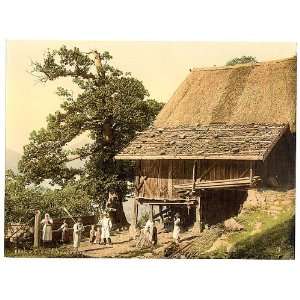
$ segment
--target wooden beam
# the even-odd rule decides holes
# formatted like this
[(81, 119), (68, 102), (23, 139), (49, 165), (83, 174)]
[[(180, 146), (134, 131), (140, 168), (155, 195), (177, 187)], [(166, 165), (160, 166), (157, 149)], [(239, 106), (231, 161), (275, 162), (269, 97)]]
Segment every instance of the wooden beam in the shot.
[(215, 168), (217, 164), (216, 163), (212, 165), (200, 175), (199, 180), (199, 182), (202, 181), (203, 178), (210, 173), (211, 170)]
[(196, 176), (197, 172), (197, 162), (198, 161), (194, 160), (193, 167), (193, 174), (192, 172), (193, 176), (192, 174), (193, 179), (193, 183), (192, 190), (193, 191), (195, 190), (196, 178), (197, 180)]
[(242, 172), (243, 173), (238, 176), (241, 178), (242, 178), (246, 176), (246, 175), (249, 171), (248, 167), (247, 169)]
[[(248, 177), (241, 179), (231, 179), (214, 181), (198, 182), (195, 186), (195, 190), (208, 189), (222, 189), (232, 187), (250, 186), (250, 179), (251, 178)], [(174, 186), (175, 189), (180, 192), (184, 192), (189, 190), (192, 188), (192, 184), (180, 184)], [(259, 176), (256, 176), (252, 177), (252, 183), (257, 182), (261, 180)]]
[(153, 204), (150, 204), (150, 220), (153, 221), (154, 215)]
[(203, 228), (202, 211), (202, 204), (201, 193), (198, 198), (198, 200), (197, 205), (195, 209), (196, 209), (196, 218), (195, 223), (193, 228), (193, 232), (196, 234), (198, 234), (202, 232)]
[(250, 173), (249, 180), (251, 186), (253, 182), (253, 165), (251, 160), (250, 162), (250, 166), (249, 175)]
[(147, 176), (140, 176), (138, 182), (139, 180), (139, 184), (136, 186), (135, 184), (135, 187), (138, 194), (139, 192), (142, 187), (144, 183), (147, 178)]
[[(196, 182), (196, 186), (206, 185), (210, 185), (228, 183), (249, 183), (249, 177), (244, 177), (240, 178), (236, 178), (228, 179), (230, 178), (224, 179), (212, 180), (200, 181)], [(174, 185), (174, 188), (187, 187), (188, 187), (192, 186), (192, 183), (183, 183), (185, 184), (180, 184)], [(253, 176), (253, 180), (258, 180), (261, 178), (258, 176)]]

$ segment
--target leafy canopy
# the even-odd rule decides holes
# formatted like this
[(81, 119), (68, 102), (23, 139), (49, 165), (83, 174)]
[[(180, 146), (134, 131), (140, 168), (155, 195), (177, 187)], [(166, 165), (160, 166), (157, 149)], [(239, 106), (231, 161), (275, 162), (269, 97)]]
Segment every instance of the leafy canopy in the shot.
[(93, 209), (91, 196), (90, 198), (85, 191), (80, 188), (77, 183), (70, 183), (65, 186), (64, 189), (58, 189), (52, 190), (48, 188), (44, 188), (35, 186), (28, 186), (23, 176), (19, 174), (15, 174), (12, 170), (7, 170), (5, 178), (5, 224), (14, 223), (26, 223), (30, 221), (33, 222), (32, 219), (36, 210), (40, 210), (43, 214), (47, 212), (56, 217), (65, 217), (66, 213), (62, 209), (62, 207), (66, 207), (71, 214), (75, 216), (80, 215), (88, 215), (92, 213)]
[[(135, 136), (136, 131), (141, 131), (150, 125), (163, 105), (149, 98), (149, 94), (141, 81), (135, 78), (129, 73), (124, 73), (111, 64), (112, 56), (107, 52), (92, 51), (88, 53), (80, 51), (79, 48), (68, 49), (65, 45), (57, 50), (48, 50), (41, 62), (32, 62), (32, 74), (44, 83), (65, 78), (70, 78), (77, 92), (60, 86), (57, 89), (57, 93), (63, 100), (60, 110), (48, 116), (47, 121), (47, 127), (31, 132), (29, 144), (24, 147), (24, 154), (19, 164), (19, 170), (25, 177), (27, 183), (39, 184), (46, 179), (50, 179), (52, 184), (57, 184), (63, 187), (72, 182), (78, 181), (81, 187), (99, 203), (104, 203), (110, 190), (115, 190), (123, 200), (127, 190), (126, 180), (130, 179), (132, 172), (131, 165), (127, 162), (114, 161), (113, 157)], [(67, 147), (72, 140), (84, 133), (88, 133), (90, 142), (73, 149)], [(74, 167), (69, 163), (74, 160), (80, 160), (84, 162), (84, 167)]]
[(257, 63), (257, 61), (255, 57), (251, 56), (243, 56), (241, 57), (237, 57), (232, 59), (226, 63), (226, 66), (232, 66), (238, 64), (256, 63)]

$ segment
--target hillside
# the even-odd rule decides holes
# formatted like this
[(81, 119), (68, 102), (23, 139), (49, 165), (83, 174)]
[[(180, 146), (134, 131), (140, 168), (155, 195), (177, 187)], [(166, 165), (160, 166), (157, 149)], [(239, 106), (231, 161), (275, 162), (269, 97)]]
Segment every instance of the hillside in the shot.
[(262, 191), (260, 194), (262, 201), (254, 205), (245, 205), (241, 213), (234, 220), (244, 228), (238, 231), (230, 230), (222, 225), (213, 227), (205, 230), (201, 236), (196, 239), (186, 247), (178, 252), (177, 257), (194, 258), (226, 258), (271, 259), (295, 259), (295, 190), (288, 191)]
[(9, 148), (6, 148), (5, 157), (5, 169), (11, 169), (16, 172), (17, 170), (18, 161), (19, 161), (22, 155), (19, 153)]

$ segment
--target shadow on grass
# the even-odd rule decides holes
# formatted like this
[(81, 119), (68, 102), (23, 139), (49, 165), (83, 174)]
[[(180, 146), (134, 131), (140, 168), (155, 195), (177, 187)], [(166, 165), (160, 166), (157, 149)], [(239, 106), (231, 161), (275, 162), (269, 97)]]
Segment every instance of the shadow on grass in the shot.
[(293, 216), (285, 221), (261, 233), (255, 235), (239, 242), (234, 246), (234, 250), (228, 254), (227, 258), (238, 259), (295, 259), (295, 216)]

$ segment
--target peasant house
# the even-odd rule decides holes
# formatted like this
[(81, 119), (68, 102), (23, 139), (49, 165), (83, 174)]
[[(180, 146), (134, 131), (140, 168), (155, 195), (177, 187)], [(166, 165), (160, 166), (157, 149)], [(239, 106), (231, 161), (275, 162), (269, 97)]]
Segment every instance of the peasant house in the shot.
[(250, 192), (263, 188), (290, 188), (294, 186), (295, 176), (295, 144), (296, 74), (296, 57), (288, 59), (251, 64), (209, 68), (197, 68), (193, 69), (158, 115), (153, 125), (144, 131), (137, 133), (136, 137), (114, 158), (118, 160), (135, 160), (135, 184), (134, 217), (133, 224), (137, 223), (138, 207), (146, 204), (159, 208), (159, 213), (154, 216), (163, 219), (166, 213), (180, 212), (185, 226), (192, 226), (201, 232), (205, 224), (213, 225), (237, 214)]

